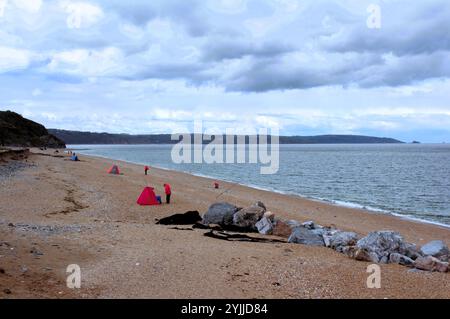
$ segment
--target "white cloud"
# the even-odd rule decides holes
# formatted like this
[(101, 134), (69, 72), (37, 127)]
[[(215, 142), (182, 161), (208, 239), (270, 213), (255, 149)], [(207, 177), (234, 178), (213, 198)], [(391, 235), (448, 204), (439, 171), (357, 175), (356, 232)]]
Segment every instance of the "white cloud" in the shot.
[(273, 10), (272, 14), (264, 17), (252, 18), (245, 20), (244, 24), (246, 28), (250, 31), (253, 37), (260, 38), (265, 36), (269, 33), (273, 32), (282, 27), (287, 25), (298, 18), (298, 14), (305, 8), (298, 0), (272, 0), (267, 2), (272, 6)]
[(42, 0), (12, 0), (15, 6), (20, 9), (23, 10), (24, 10), (30, 13), (35, 13), (39, 12), (42, 6)]
[(120, 32), (131, 39), (138, 40), (142, 39), (145, 34), (143, 30), (139, 27), (132, 24), (126, 23), (124, 23), (119, 26), (119, 28)]
[(8, 72), (16, 70), (26, 69), (29, 65), (31, 61), (32, 57), (32, 53), (26, 50), (17, 49), (6, 47), (0, 47), (0, 73)]
[(242, 13), (247, 10), (247, 4), (248, 0), (208, 0), (207, 3), (208, 8), (213, 11), (225, 14), (229, 14), (231, 15), (238, 14)]
[(42, 95), (42, 91), (39, 89), (37, 88), (32, 91), (32, 96), (36, 97)]
[(117, 48), (113, 47), (109, 47), (102, 50), (93, 50), (79, 49), (68, 51), (57, 52), (52, 55), (51, 61), (48, 65), (47, 70), (51, 72), (58, 72), (90, 78), (90, 81), (96, 81), (95, 77), (102, 76), (118, 75), (124, 66), (124, 58), (122, 52)]
[(155, 119), (164, 120), (184, 120), (191, 119), (192, 117), (192, 112), (185, 111), (181, 110), (173, 110), (159, 109), (155, 109), (153, 114)]
[(68, 15), (66, 21), (68, 28), (73, 29), (87, 28), (92, 26), (102, 19), (104, 15), (103, 10), (99, 6), (92, 4), (88, 2), (74, 2), (66, 0), (60, 1), (60, 6)]
[(7, 0), (0, 0), (0, 17), (1, 19), (4, 15), (5, 9), (7, 4)]

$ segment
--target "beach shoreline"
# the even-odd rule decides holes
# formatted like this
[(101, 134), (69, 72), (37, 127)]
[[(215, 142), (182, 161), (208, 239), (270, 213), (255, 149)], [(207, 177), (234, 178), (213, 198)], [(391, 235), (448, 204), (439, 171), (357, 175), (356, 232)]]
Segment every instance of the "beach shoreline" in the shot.
[[(37, 155), (29, 156), (30, 167), (26, 167), (2, 183), (0, 215), (0, 268), (5, 269), (6, 277), (0, 274), (0, 292), (7, 288), (13, 293), (0, 296), (6, 298), (50, 297), (63, 298), (252, 298), (449, 298), (450, 285), (449, 274), (416, 272), (409, 272), (407, 267), (396, 265), (382, 265), (383, 284), (381, 289), (368, 289), (366, 285), (368, 263), (356, 261), (329, 249), (292, 244), (272, 244), (227, 242), (205, 237), (202, 230), (179, 230), (155, 224), (155, 219), (197, 209), (202, 215), (213, 202), (226, 201), (243, 208), (261, 200), (276, 216), (301, 222), (312, 220), (321, 225), (330, 226), (364, 235), (377, 230), (397, 230), (407, 241), (422, 245), (432, 240), (441, 240), (450, 245), (450, 231), (446, 227), (408, 220), (394, 216), (339, 206), (290, 195), (285, 195), (222, 181), (219, 191), (212, 187), (213, 179), (165, 169), (152, 168), (145, 177), (142, 165), (92, 156), (80, 155), (81, 162), (72, 162), (65, 158)], [(172, 185), (173, 195), (171, 204), (152, 207), (141, 207), (135, 203), (144, 186), (154, 186), (157, 194), (163, 194), (163, 185), (166, 181)], [(82, 289), (72, 290), (65, 287), (66, 266), (80, 263), (83, 275)], [(114, 164), (120, 165), (122, 176), (107, 175), (107, 169)]]
[[(235, 184), (240, 186), (262, 191), (269, 192), (292, 197), (307, 201), (315, 202), (336, 207), (339, 207), (358, 210), (370, 214), (378, 214), (390, 216), (398, 218), (402, 220), (432, 225), (444, 228), (450, 229), (450, 225), (435, 221), (427, 220), (404, 214), (394, 213), (389, 211), (371, 207), (366, 207), (356, 203), (344, 202), (337, 200), (330, 200), (304, 196), (304, 195), (267, 188), (261, 186), (250, 184), (241, 183), (229, 180), (222, 179), (211, 176), (180, 170), (176, 170), (155, 165), (151, 168), (172, 172), (176, 172), (207, 179), (211, 181), (211, 182), (216, 181), (224, 183)], [(141, 166), (147, 165), (146, 163), (134, 162), (133, 161), (119, 160), (99, 155), (91, 155), (83, 154), (84, 157), (101, 159), (119, 163), (123, 163)]]

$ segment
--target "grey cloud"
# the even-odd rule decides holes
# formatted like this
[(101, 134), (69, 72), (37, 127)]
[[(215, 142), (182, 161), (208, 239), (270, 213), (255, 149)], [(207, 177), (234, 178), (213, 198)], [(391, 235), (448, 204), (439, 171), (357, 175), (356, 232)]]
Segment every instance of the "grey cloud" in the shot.
[(292, 52), (295, 48), (291, 45), (273, 42), (269, 43), (253, 43), (247, 40), (227, 39), (214, 39), (207, 42), (203, 48), (203, 58), (207, 61), (219, 61), (229, 59), (240, 59), (247, 56), (262, 57), (271, 57), (280, 55), (288, 52)]
[[(117, 47), (125, 58), (120, 60), (117, 73), (107, 75), (127, 80), (164, 79), (182, 79), (194, 85), (214, 84), (229, 91), (260, 92), (277, 90), (306, 89), (323, 86), (344, 86), (353, 85), (367, 87), (407, 85), (429, 79), (450, 77), (449, 63), (450, 53), (450, 6), (447, 1), (439, 0), (429, 1), (405, 8), (407, 1), (386, 2), (382, 4), (383, 12), (382, 30), (370, 30), (365, 26), (366, 12), (356, 15), (335, 3), (326, 2), (310, 3), (288, 24), (262, 38), (253, 38), (245, 29), (244, 23), (250, 16), (231, 16), (224, 17), (212, 12), (198, 0), (190, 1), (161, 0), (126, 3), (121, 0), (105, 1), (96, 1), (105, 13), (105, 19), (88, 29), (82, 30), (63, 29), (60, 25), (47, 32), (45, 38), (29, 41), (30, 36), (24, 37), (32, 52), (36, 51), (45, 56), (50, 52), (86, 48), (95, 50), (107, 47)], [(150, 21), (157, 18), (170, 19), (174, 24), (182, 26), (186, 31), (176, 35), (174, 39), (164, 39), (162, 43), (143, 27)], [(142, 35), (137, 38), (127, 37), (118, 27), (126, 21), (141, 27)], [(146, 56), (151, 45), (161, 48), (162, 53), (155, 58)], [(51, 73), (54, 80), (66, 81), (62, 69)], [(190, 47), (196, 52), (184, 62), (184, 49)], [(28, 67), (37, 73), (43, 67), (32, 64)], [(302, 54), (312, 59), (294, 59), (295, 54)], [(329, 25), (323, 26), (323, 20), (327, 16)]]
[(163, 79), (167, 80), (176, 79), (184, 79), (191, 83), (200, 84), (211, 78), (206, 75), (204, 66), (200, 64), (178, 63), (171, 64), (161, 64), (142, 67), (142, 69), (124, 76), (121, 76), (123, 79), (135, 81), (150, 79)]
[(358, 55), (357, 59), (353, 60), (354, 56), (346, 57), (345, 54), (331, 57), (335, 60), (333, 67), (325, 67), (317, 63), (291, 64), (289, 56), (283, 61), (276, 59), (269, 59), (253, 61), (248, 69), (237, 73), (223, 83), (228, 91), (237, 91), (260, 92), (276, 90), (305, 89), (322, 86), (337, 85), (345, 86), (352, 84), (358, 71), (369, 66), (374, 66), (382, 64), (383, 60), (377, 55), (368, 54)]
[(168, 19), (178, 24), (182, 25), (190, 36), (198, 37), (203, 36), (210, 32), (213, 26), (208, 23), (206, 15), (202, 13), (202, 8), (199, 1), (186, 1), (167, 0), (163, 1), (148, 1), (138, 2), (131, 4), (121, 1), (115, 1), (103, 4), (118, 14), (122, 18), (138, 26), (145, 26), (147, 23), (156, 18)]
[[(386, 53), (391, 52), (397, 55), (406, 55), (427, 53), (431, 53), (441, 50), (450, 50), (450, 7), (448, 1), (437, 1), (436, 3), (426, 1), (413, 10), (404, 8), (406, 2), (403, 2), (394, 8), (390, 8), (381, 6), (381, 16), (382, 22), (381, 29), (368, 29), (365, 24), (351, 24), (343, 28), (339, 35), (334, 34), (321, 40), (321, 47), (327, 50), (342, 52), (373, 52)], [(403, 15), (403, 11), (408, 12)], [(395, 14), (388, 11), (392, 10)]]
[(410, 56), (399, 58), (394, 56), (384, 59), (378, 55), (373, 54), (367, 55), (359, 54), (354, 57), (354, 61), (350, 58), (334, 62), (334, 66), (329, 68), (323, 68), (319, 65), (291, 65), (273, 60), (258, 61), (251, 64), (248, 70), (239, 72), (229, 79), (222, 83), (229, 91), (263, 92), (265, 91), (297, 89), (305, 89), (322, 86), (345, 86), (353, 85), (361, 87), (370, 87), (397, 86), (413, 84), (428, 79), (450, 77), (450, 52), (438, 52), (430, 55), (426, 54)]
[(393, 62), (366, 68), (357, 75), (358, 83), (361, 87), (392, 86), (409, 85), (423, 80), (437, 78), (443, 78), (450, 77), (450, 52), (443, 51), (430, 54), (425, 54), (408, 56), (404, 56), (400, 58), (394, 58)]

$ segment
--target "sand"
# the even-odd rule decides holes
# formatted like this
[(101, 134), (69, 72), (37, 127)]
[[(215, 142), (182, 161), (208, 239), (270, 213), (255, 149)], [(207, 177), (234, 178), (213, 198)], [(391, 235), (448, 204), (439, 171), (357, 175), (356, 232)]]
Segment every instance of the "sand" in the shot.
[[(26, 164), (9, 177), (0, 178), (0, 267), (0, 298), (444, 298), (450, 298), (450, 273), (409, 272), (409, 268), (398, 265), (381, 265), (381, 289), (369, 289), (366, 284), (368, 263), (356, 261), (327, 248), (291, 244), (227, 242), (203, 236), (204, 230), (177, 230), (155, 224), (155, 219), (191, 210), (206, 211), (209, 205), (217, 201), (226, 201), (242, 207), (260, 200), (277, 216), (302, 221), (313, 220), (324, 226), (334, 226), (364, 235), (374, 230), (394, 230), (400, 232), (406, 240), (422, 245), (428, 241), (438, 239), (450, 244), (450, 229), (438, 226), (401, 219), (397, 217), (347, 208), (222, 182), (219, 190), (212, 188), (212, 180), (183, 173), (152, 168), (146, 177), (142, 166), (112, 160), (81, 156), (82, 162), (72, 162), (65, 158), (34, 154), (29, 157)], [(153, 185), (161, 195), (165, 181), (173, 186), (172, 204), (152, 207), (137, 206), (136, 200), (145, 185)], [(69, 289), (66, 285), (66, 267), (71, 264), (78, 264), (81, 268), (81, 289)], [(123, 172), (121, 176), (107, 175), (106, 171), (113, 164), (118, 164)]]

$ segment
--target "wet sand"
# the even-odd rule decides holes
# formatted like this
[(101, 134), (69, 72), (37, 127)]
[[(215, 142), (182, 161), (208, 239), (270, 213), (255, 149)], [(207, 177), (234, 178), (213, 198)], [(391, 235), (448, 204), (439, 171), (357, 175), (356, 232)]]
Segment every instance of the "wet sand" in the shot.
[[(366, 285), (368, 263), (356, 261), (327, 248), (290, 244), (227, 242), (203, 236), (204, 230), (177, 230), (155, 224), (155, 219), (195, 209), (202, 213), (215, 201), (225, 201), (244, 207), (260, 200), (277, 216), (302, 221), (313, 220), (319, 224), (356, 232), (363, 235), (376, 230), (394, 230), (400, 232), (406, 240), (421, 245), (431, 240), (440, 239), (450, 245), (450, 229), (438, 226), (405, 220), (394, 216), (373, 213), (250, 188), (222, 181), (220, 190), (212, 188), (212, 180), (183, 173), (152, 168), (146, 177), (142, 166), (111, 160), (81, 156), (81, 162), (72, 162), (65, 158), (33, 154), (29, 157), (27, 164), (6, 178), (0, 178), (0, 268), (4, 270), (0, 275), (0, 298), (236, 298), (450, 298), (450, 273), (408, 272), (409, 268), (397, 265), (381, 265), (382, 274), (381, 289), (369, 289)], [(155, 186), (157, 194), (163, 194), (164, 182), (171, 183), (173, 192), (171, 205), (139, 207), (135, 201), (145, 185)], [(66, 288), (66, 267), (70, 264), (77, 264), (81, 267), (82, 285), (80, 289)], [(118, 164), (123, 175), (117, 176), (109, 175), (105, 172), (113, 164)]]

